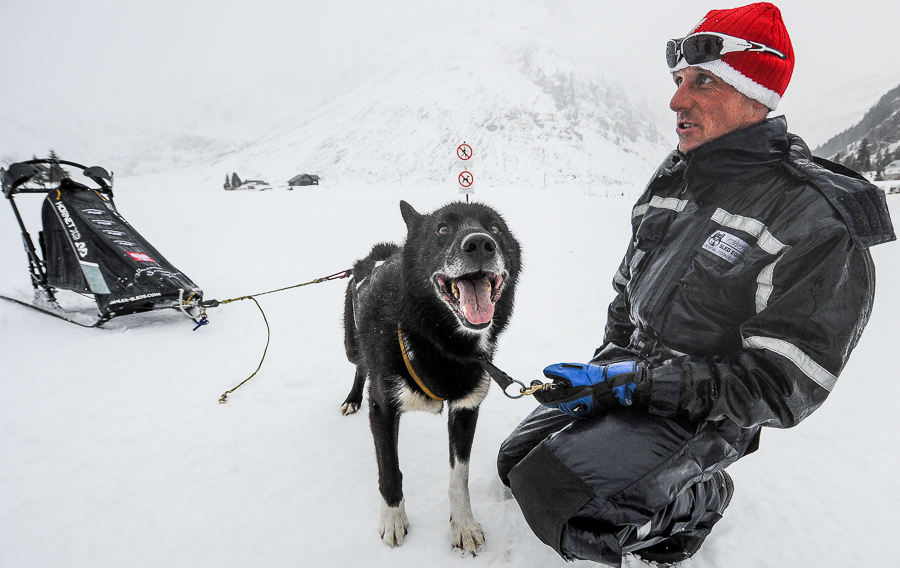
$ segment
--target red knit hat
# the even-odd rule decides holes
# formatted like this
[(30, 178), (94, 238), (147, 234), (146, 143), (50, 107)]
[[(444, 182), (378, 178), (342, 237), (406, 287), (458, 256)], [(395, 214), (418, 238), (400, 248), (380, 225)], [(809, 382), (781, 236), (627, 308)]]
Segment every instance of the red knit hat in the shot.
[[(778, 8), (771, 3), (761, 2), (733, 9), (711, 10), (705, 17), (689, 34), (707, 31), (717, 32), (759, 43), (782, 52), (787, 57), (783, 59), (768, 53), (754, 52), (733, 52), (724, 54), (721, 59), (695, 65), (711, 72), (743, 94), (775, 110), (790, 81), (794, 65), (794, 54), (791, 41)], [(671, 71), (676, 71), (689, 66), (683, 58)]]

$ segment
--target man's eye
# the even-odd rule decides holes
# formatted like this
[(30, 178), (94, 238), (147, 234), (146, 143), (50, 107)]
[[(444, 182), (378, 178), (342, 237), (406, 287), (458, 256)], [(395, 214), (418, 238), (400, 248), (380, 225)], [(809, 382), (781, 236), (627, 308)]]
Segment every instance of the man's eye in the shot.
[(714, 82), (713, 78), (707, 75), (701, 75), (698, 80), (699, 85), (700, 84), (706, 84)]

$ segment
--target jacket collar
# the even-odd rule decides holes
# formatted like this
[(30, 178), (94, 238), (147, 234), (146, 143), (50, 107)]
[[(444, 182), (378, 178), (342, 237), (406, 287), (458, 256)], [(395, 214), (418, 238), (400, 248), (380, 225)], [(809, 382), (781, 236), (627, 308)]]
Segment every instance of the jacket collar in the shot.
[[(713, 186), (718, 182), (744, 181), (780, 166), (787, 158), (790, 147), (788, 139), (786, 119), (782, 116), (777, 116), (740, 130), (733, 132), (711, 141), (685, 154), (680, 151), (672, 152), (666, 163), (673, 162), (673, 169), (679, 169), (679, 165), (684, 168), (684, 176), (688, 184), (696, 191), (703, 191)], [(681, 165), (676, 162), (676, 158), (680, 158)]]

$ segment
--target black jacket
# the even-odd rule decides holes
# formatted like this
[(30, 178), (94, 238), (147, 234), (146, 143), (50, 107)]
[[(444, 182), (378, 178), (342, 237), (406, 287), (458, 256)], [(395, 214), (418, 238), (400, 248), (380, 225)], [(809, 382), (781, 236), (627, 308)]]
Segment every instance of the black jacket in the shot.
[(632, 211), (633, 238), (613, 282), (618, 295), (610, 305), (604, 343), (595, 360), (602, 361), (637, 352), (651, 364), (649, 390), (643, 393), (652, 414), (702, 420), (727, 418), (742, 428), (764, 425), (789, 428), (818, 408), (829, 394), (870, 318), (876, 275), (867, 247), (895, 239), (883, 192), (850, 170), (813, 157), (802, 139), (788, 133), (785, 119), (779, 116), (705, 144), (686, 155), (676, 151), (667, 156)]

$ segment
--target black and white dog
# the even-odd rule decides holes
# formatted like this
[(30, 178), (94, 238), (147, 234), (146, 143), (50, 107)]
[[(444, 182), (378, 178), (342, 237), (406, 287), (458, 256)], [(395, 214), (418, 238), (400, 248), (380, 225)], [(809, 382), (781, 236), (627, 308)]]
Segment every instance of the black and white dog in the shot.
[(451, 203), (429, 214), (420, 214), (403, 200), (400, 207), (408, 232), (404, 246), (387, 243), (376, 244), (368, 256), (356, 262), (346, 294), (344, 319), (346, 356), (357, 367), (353, 387), (340, 409), (349, 416), (360, 408), (364, 382), (369, 379), (368, 399), (370, 423), (375, 442), (382, 507), (379, 530), (383, 541), (391, 547), (401, 545), (408, 529), (398, 457), (398, 427), (401, 413), (418, 410), (439, 413), (447, 403), (451, 474), (450, 478), (451, 544), (473, 554), (484, 542), (483, 530), (472, 514), (468, 486), (469, 459), (480, 405), (487, 393), (490, 381), (482, 362), (492, 360), (498, 335), (504, 330), (513, 311), (513, 295), (521, 267), (520, 246), (499, 214), (485, 204)]

